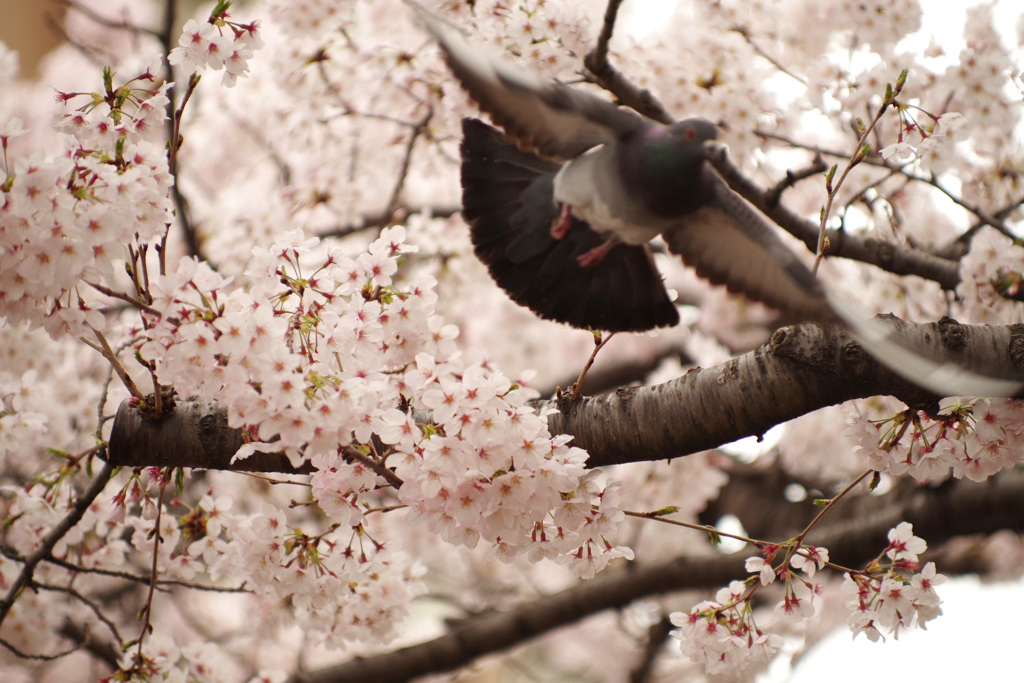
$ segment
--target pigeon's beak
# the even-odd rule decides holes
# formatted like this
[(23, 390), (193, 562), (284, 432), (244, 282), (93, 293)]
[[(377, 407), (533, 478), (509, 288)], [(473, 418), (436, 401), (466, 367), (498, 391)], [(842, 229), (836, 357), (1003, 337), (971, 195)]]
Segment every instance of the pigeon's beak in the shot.
[(716, 139), (704, 141), (703, 145), (707, 158), (718, 158), (726, 156), (728, 153), (727, 145), (723, 142)]

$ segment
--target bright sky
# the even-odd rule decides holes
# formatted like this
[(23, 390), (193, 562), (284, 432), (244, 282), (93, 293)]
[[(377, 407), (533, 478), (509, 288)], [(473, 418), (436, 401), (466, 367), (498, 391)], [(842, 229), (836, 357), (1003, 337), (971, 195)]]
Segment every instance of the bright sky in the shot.
[(767, 674), (759, 678), (759, 683), (804, 683), (827, 681), (831, 683), (863, 683), (867, 681), (930, 681), (936, 683), (971, 681), (1002, 681), (1021, 680), (1019, 650), (1021, 638), (1020, 614), (1024, 614), (1024, 582), (983, 584), (975, 577), (966, 577), (945, 583), (937, 589), (942, 599), (943, 615), (929, 623), (927, 631), (917, 630), (901, 635), (898, 641), (872, 643), (862, 636), (853, 641), (849, 630), (837, 630), (811, 650), (793, 671), (780, 657)]

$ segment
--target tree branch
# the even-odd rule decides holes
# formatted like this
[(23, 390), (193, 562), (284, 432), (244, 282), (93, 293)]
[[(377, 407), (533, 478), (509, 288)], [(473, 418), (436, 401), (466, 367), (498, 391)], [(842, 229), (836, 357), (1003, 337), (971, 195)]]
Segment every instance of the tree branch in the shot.
[[(623, 387), (612, 393), (586, 397), (568, 397), (532, 403), (538, 409), (554, 404), (560, 411), (548, 417), (551, 433), (573, 435), (575, 444), (589, 451), (589, 467), (675, 458), (719, 446), (747, 436), (764, 434), (771, 427), (825, 406), (874, 395), (893, 395), (909, 405), (934, 407), (936, 397), (890, 371), (866, 354), (851, 336), (835, 326), (807, 323), (777, 330), (769, 341), (754, 351), (712, 368), (694, 368), (676, 380), (652, 387)], [(260, 454), (233, 464), (231, 458), (243, 441), (241, 431), (227, 428), (226, 412), (210, 401), (179, 401), (172, 416), (157, 423), (140, 415), (126, 401), (120, 406), (110, 435), (109, 462), (121, 466), (197, 467), (229, 470), (295, 472), (282, 454)], [(1024, 381), (1024, 326), (965, 326), (948, 319), (928, 324), (910, 323), (888, 316), (877, 320), (891, 329), (891, 340), (928, 357), (965, 366), (984, 375)]]
[(461, 207), (449, 206), (426, 207), (422, 206), (406, 206), (399, 203), (393, 211), (385, 210), (384, 212), (365, 215), (353, 223), (333, 227), (317, 233), (316, 236), (322, 238), (334, 237), (339, 238), (364, 231), (386, 227), (394, 223), (396, 215), (408, 215), (424, 213), (429, 213), (432, 218), (447, 218), (461, 211)]
[[(1013, 238), (1013, 232), (1002, 219), (1014, 208), (1024, 203), (1024, 198), (1011, 204), (1007, 207), (991, 214), (980, 207), (968, 202), (942, 185), (935, 174), (925, 175), (915, 173), (910, 170), (914, 165), (913, 160), (902, 163), (896, 163), (884, 158), (874, 150), (864, 158), (861, 163), (887, 169), (893, 174), (901, 175), (909, 180), (920, 182), (932, 186), (953, 202), (977, 217), (980, 224), (987, 225), (1007, 236)], [(840, 158), (849, 158), (849, 153), (826, 149), (819, 146), (801, 143), (786, 137), (760, 131), (754, 133), (763, 138), (782, 142), (796, 149), (802, 149), (814, 152), (818, 156), (824, 155)]]
[(163, 419), (155, 420), (137, 410), (127, 399), (119, 406), (111, 431), (108, 449), (108, 462), (117, 466), (140, 467), (182, 467), (251, 472), (307, 473), (313, 471), (310, 465), (296, 471), (284, 454), (255, 452), (251, 457), (235, 462), (231, 462), (233, 456), (246, 441), (242, 430), (227, 427), (227, 411), (211, 401), (193, 400), (185, 401), (178, 399), (175, 404), (173, 411)]
[[(575, 444), (590, 451), (590, 467), (672, 458), (708, 449), (745, 437), (763, 435), (770, 427), (829, 405), (875, 395), (892, 395), (910, 405), (934, 406), (935, 397), (885, 368), (863, 351), (853, 338), (839, 329), (810, 323), (778, 330), (764, 346), (713, 368), (691, 370), (676, 380), (652, 387), (624, 387), (611, 394), (557, 401), (559, 412), (548, 417), (551, 432), (573, 434)], [(1017, 326), (997, 328), (963, 326), (948, 320), (927, 324), (908, 323), (890, 316), (877, 320), (891, 327), (892, 340), (925, 356), (945, 362), (970, 363), (974, 371), (994, 377), (1024, 378), (1024, 360), (1019, 349), (1024, 329)]]
[(601, 32), (596, 46), (584, 59), (584, 65), (589, 73), (584, 74), (588, 79), (613, 94), (621, 103), (650, 118), (665, 124), (670, 124), (675, 121), (656, 97), (648, 90), (639, 88), (612, 66), (608, 60), (609, 43), (613, 34), (618, 11), (623, 0), (609, 0), (606, 10)]
[[(946, 290), (954, 290), (961, 280), (958, 262), (914, 249), (874, 239), (850, 235), (841, 230), (829, 230), (824, 234), (829, 244), (827, 255), (847, 258), (871, 264), (898, 275), (914, 275), (937, 282)], [(818, 245), (819, 225), (799, 215), (780, 204), (772, 203), (770, 195), (745, 176), (731, 161), (722, 147), (710, 156), (709, 161), (723, 177), (729, 186), (784, 229), (799, 239), (813, 252)]]

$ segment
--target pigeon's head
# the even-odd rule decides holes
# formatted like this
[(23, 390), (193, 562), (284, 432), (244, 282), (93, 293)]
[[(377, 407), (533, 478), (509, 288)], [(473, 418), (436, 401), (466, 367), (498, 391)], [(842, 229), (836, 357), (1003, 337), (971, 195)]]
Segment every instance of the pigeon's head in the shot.
[(704, 161), (708, 158), (704, 143), (717, 138), (717, 128), (709, 121), (701, 119), (687, 119), (669, 126), (650, 125), (625, 138), (619, 148), (619, 170), (626, 186), (650, 212), (660, 217), (673, 217), (683, 215), (696, 209), (706, 200), (702, 177)]
[(699, 172), (706, 155), (704, 143), (717, 138), (717, 127), (710, 121), (694, 118), (684, 120), (667, 127), (654, 125), (642, 128), (625, 141), (626, 155), (626, 171), (631, 166), (650, 176), (646, 181), (664, 181), (671, 177), (677, 178), (676, 182), (691, 182)]
[(668, 127), (668, 134), (677, 140), (692, 143), (698, 143), (702, 144), (708, 141), (717, 139), (717, 128), (712, 122), (702, 119), (693, 118), (684, 120), (676, 123)]

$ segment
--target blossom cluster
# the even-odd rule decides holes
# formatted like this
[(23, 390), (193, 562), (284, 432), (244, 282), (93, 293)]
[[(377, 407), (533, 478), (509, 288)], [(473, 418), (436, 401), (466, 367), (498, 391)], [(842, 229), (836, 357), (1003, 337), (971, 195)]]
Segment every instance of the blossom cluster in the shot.
[(206, 69), (217, 70), (224, 69), (222, 84), (227, 87), (233, 87), (240, 76), (246, 76), (249, 70), (249, 61), (257, 50), (263, 47), (264, 43), (259, 31), (259, 22), (243, 24), (226, 21), (227, 9), (231, 3), (220, 0), (207, 21), (201, 22), (190, 18), (183, 27), (178, 46), (171, 50), (168, 56), (168, 63), (179, 66), (187, 72), (194, 73)]
[[(817, 572), (830, 565), (828, 549), (789, 542), (781, 545), (761, 544), (762, 556), (747, 558), (746, 569), (755, 575), (744, 581), (734, 581), (718, 592), (714, 601), (699, 602), (689, 613), (672, 613), (671, 622), (680, 628), (673, 634), (678, 638), (681, 651), (693, 661), (703, 665), (708, 674), (734, 673), (765, 664), (772, 659), (782, 645), (782, 635), (771, 631), (781, 619), (806, 620), (815, 615), (825, 586), (814, 579)], [(888, 533), (889, 545), (862, 571), (846, 571), (841, 589), (844, 594), (854, 596), (845, 603), (850, 612), (848, 623), (854, 637), (862, 633), (874, 641), (888, 634), (898, 638), (900, 629), (920, 627), (941, 614), (940, 599), (933, 588), (946, 580), (930, 561), (919, 573), (918, 556), (927, 549), (926, 541), (913, 535), (912, 525), (904, 521)], [(775, 583), (777, 578), (782, 584), (783, 596), (768, 615), (760, 615), (760, 624), (755, 618), (753, 597), (761, 588)], [(781, 554), (781, 562), (773, 564)]]
[(7, 158), (8, 140), (23, 131), (20, 120), (5, 121), (0, 131), (4, 155), (4, 179), (0, 187), (0, 314), (10, 323), (25, 321), (44, 326), (52, 335), (88, 333), (88, 326), (104, 328), (104, 317), (76, 289), (81, 281), (102, 283), (113, 279), (115, 262), (128, 256), (127, 245), (148, 240), (164, 232), (171, 219), (170, 188), (166, 149), (167, 84), (157, 87), (149, 71), (120, 85), (114, 85), (114, 73), (106, 71), (103, 93), (62, 93), (59, 99), (74, 110), (58, 115), (55, 126), (62, 135), (62, 154), (48, 156), (38, 151), (24, 157)]
[[(457, 331), (432, 312), (436, 296), (429, 283), (398, 284), (393, 279), (406, 252), (404, 227), (389, 227), (355, 260), (341, 253), (313, 254), (321, 243), (290, 233), (268, 249), (257, 251), (249, 275), (258, 278), (249, 290), (229, 289), (230, 282), (195, 260), (184, 260), (176, 273), (154, 281), (151, 311), (159, 314), (148, 327), (139, 355), (153, 365), (157, 378), (184, 395), (211, 398), (227, 409), (231, 426), (248, 429), (253, 439), (236, 457), (260, 450), (284, 451), (296, 466), (309, 459), (316, 468), (311, 487), (321, 506), (337, 523), (356, 528), (364, 522), (363, 509), (381, 486), (397, 485), (396, 499), (409, 507), (408, 521), (422, 522), (448, 542), (473, 547), (482, 537), (505, 562), (526, 553), (532, 561), (550, 557), (569, 564), (579, 576), (591, 576), (616, 557), (632, 557), (631, 551), (614, 543), (616, 527), (621, 518), (614, 486), (603, 485), (601, 475), (585, 469), (586, 452), (569, 446), (569, 437), (549, 434), (546, 418), (525, 404), (534, 394), (483, 364), (466, 362), (452, 341)], [(374, 446), (374, 435), (386, 448)], [(425, 411), (418, 423), (415, 410)]]
[[(256, 613), (273, 612), (272, 620), (282, 626), (300, 625), (310, 642), (337, 648), (350, 641), (389, 642), (414, 598), (427, 591), (421, 579), (422, 567), (397, 548), (397, 544), (377, 543), (363, 530), (354, 535), (349, 527), (332, 528), (316, 534), (289, 526), (283, 510), (265, 504), (254, 514), (230, 514), (231, 500), (203, 498), (196, 510), (203, 531), (188, 543), (187, 558), (207, 571), (214, 580), (222, 576), (238, 576), (238, 568), (243, 566), (246, 584), (261, 599), (253, 609)], [(291, 606), (286, 610), (279, 608), (282, 603)]]
[(862, 457), (867, 459), (872, 469), (896, 476), (906, 474), (923, 481), (942, 481), (950, 477), (982, 481), (1004, 469), (1020, 463), (1024, 453), (1023, 403), (1019, 401), (979, 399), (972, 404), (960, 403), (951, 405), (947, 413), (936, 418), (906, 410), (887, 420), (873, 421), (859, 414), (850, 415), (846, 434)]
[(873, 642), (889, 634), (897, 639), (901, 629), (924, 627), (927, 622), (941, 615), (940, 599), (933, 588), (946, 581), (946, 577), (936, 573), (934, 562), (928, 562), (919, 573), (918, 556), (927, 549), (926, 541), (914, 535), (911, 523), (904, 522), (888, 532), (889, 544), (882, 555), (888, 560), (880, 559), (872, 562), (864, 572), (846, 574), (842, 588), (844, 594), (851, 596), (846, 605), (851, 611), (849, 622), (854, 638), (862, 632)]
[(729, 586), (718, 591), (715, 601), (705, 601), (698, 604), (688, 613), (677, 612), (671, 615), (672, 624), (680, 628), (675, 632), (681, 652), (695, 662), (703, 664), (708, 674), (721, 674), (731, 672), (740, 672), (752, 665), (765, 664), (773, 658), (782, 644), (782, 636), (764, 632), (753, 624), (752, 609), (744, 599), (745, 583), (734, 580)]
[[(828, 549), (806, 546), (794, 551), (795, 544), (785, 546), (765, 545), (762, 549), (763, 557), (750, 557), (746, 563), (747, 571), (758, 576), (743, 581), (734, 581), (717, 593), (715, 601), (702, 601), (687, 614), (677, 612), (671, 615), (672, 624), (681, 627), (676, 633), (681, 651), (693, 661), (703, 664), (709, 674), (743, 670), (750, 666), (764, 665), (774, 657), (782, 643), (782, 636), (766, 631), (781, 617), (805, 619), (814, 615), (816, 602), (823, 588), (811, 578), (828, 563)], [(772, 613), (758, 627), (751, 598), (760, 588), (774, 583), (777, 577), (782, 580), (784, 593), (783, 599), (777, 603)], [(784, 558), (777, 568), (772, 563), (781, 550)]]
[(917, 121), (906, 108), (900, 108), (900, 128), (897, 141), (879, 150), (884, 159), (898, 163), (906, 162), (915, 157), (922, 160), (928, 170), (937, 171), (943, 170), (943, 162), (952, 156), (952, 147), (957, 141), (966, 138), (968, 121), (962, 114), (955, 112), (948, 112), (938, 116), (923, 113), (919, 115), (925, 121)]

